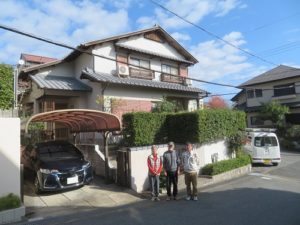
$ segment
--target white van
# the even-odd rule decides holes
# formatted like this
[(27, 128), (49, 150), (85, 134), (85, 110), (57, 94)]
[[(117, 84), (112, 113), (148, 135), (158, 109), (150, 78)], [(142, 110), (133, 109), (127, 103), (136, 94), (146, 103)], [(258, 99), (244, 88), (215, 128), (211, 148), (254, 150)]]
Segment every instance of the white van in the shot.
[(246, 132), (245, 143), (243, 147), (244, 151), (251, 156), (252, 160), (252, 163), (272, 164), (276, 166), (281, 162), (280, 149), (278, 139), (275, 133), (275, 129), (261, 128), (246, 128)]

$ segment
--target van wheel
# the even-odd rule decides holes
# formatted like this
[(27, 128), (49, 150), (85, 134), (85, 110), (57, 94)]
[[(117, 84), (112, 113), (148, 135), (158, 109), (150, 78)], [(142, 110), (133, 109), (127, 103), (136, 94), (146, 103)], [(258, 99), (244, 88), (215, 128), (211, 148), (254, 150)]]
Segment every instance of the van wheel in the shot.
[(41, 190), (39, 181), (37, 176), (36, 175), (34, 182), (34, 190), (36, 194), (41, 194)]
[(278, 166), (280, 164), (278, 163), (273, 163), (272, 162), (273, 166)]

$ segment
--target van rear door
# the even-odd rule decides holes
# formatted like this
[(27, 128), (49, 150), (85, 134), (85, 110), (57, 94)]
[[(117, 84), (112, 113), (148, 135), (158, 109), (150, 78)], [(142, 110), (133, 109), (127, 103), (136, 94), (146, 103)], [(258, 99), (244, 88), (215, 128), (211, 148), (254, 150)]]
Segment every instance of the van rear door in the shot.
[(278, 142), (277, 137), (271, 134), (260, 134), (262, 135), (255, 136), (254, 139), (254, 148), (253, 157), (263, 159), (265, 163), (270, 163), (273, 161), (271, 160), (276, 158), (276, 159), (280, 158), (280, 150)]

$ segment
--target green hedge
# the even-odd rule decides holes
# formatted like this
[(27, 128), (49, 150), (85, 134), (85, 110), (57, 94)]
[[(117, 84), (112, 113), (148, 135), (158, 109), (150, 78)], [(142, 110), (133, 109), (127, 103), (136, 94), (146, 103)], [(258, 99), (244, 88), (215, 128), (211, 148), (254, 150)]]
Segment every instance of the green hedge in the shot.
[(125, 145), (132, 146), (138, 146), (149, 145), (155, 143), (159, 144), (160, 143), (167, 143), (167, 133), (166, 120), (167, 114), (163, 113), (153, 113), (139, 112), (137, 113), (129, 113), (123, 115), (123, 130)]
[(17, 196), (13, 194), (9, 194), (9, 195), (0, 198), (0, 211), (16, 208), (20, 207), (21, 203), (20, 198)]
[(163, 143), (165, 143), (169, 140), (179, 143), (184, 143), (188, 141), (198, 143), (206, 143), (211, 142), (228, 137), (232, 137), (236, 135), (239, 130), (244, 130), (246, 124), (244, 112), (226, 109), (209, 109), (205, 110), (202, 110), (191, 112), (167, 114), (163, 113), (147, 113), (145, 112), (131, 113), (123, 115), (123, 128), (125, 144), (129, 146), (138, 146)]
[(167, 116), (168, 138), (168, 139), (178, 143), (184, 143), (188, 141), (191, 142), (199, 143), (200, 132), (199, 125), (199, 113), (197, 112), (188, 112), (186, 113), (178, 113), (170, 114)]
[(223, 173), (237, 168), (245, 166), (251, 163), (251, 160), (249, 156), (247, 155), (241, 155), (237, 158), (226, 160), (220, 161), (215, 163), (209, 164), (203, 167), (201, 171), (203, 175), (209, 175), (211, 176)]

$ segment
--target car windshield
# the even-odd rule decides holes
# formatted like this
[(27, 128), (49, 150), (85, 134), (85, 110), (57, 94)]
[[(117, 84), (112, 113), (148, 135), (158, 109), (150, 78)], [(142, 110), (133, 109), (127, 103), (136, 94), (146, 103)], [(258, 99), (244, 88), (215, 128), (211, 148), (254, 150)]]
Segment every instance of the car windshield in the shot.
[(45, 145), (38, 148), (38, 154), (39, 154), (41, 158), (64, 158), (62, 159), (71, 158), (76, 158), (81, 157), (81, 154), (77, 148), (71, 144), (65, 143), (55, 143), (57, 144)]
[(276, 138), (273, 136), (264, 136), (262, 137), (255, 137), (254, 145), (257, 147), (273, 146), (278, 146), (278, 144)]

